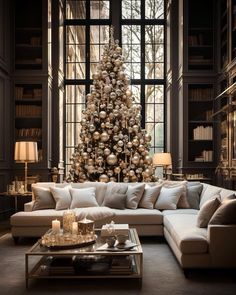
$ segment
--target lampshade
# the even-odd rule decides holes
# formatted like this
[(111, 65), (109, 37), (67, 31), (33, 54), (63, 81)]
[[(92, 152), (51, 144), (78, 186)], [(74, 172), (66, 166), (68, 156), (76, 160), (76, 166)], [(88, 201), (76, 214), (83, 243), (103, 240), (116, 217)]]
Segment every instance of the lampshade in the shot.
[(31, 163), (36, 162), (38, 161), (38, 157), (37, 142), (29, 142), (31, 141), (25, 142), (21, 141), (19, 142), (15, 142), (15, 147), (14, 160), (17, 162), (26, 162)]
[(155, 155), (154, 153), (153, 160), (153, 165), (156, 166), (168, 166), (172, 164), (171, 154), (169, 153), (156, 153)]

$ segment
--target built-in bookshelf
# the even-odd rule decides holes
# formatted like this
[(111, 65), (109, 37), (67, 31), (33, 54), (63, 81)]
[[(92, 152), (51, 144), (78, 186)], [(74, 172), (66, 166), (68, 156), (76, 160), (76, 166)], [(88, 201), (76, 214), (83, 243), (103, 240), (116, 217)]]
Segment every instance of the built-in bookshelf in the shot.
[(232, 22), (231, 39), (231, 55), (232, 61), (236, 56), (236, 0), (232, 0), (231, 3), (231, 18)]
[(203, 0), (197, 1), (188, 1), (188, 70), (195, 70), (199, 71), (204, 70), (213, 70), (214, 59), (213, 48), (213, 32), (214, 34), (213, 25), (213, 18), (214, 8), (212, 0), (205, 1)]
[(38, 144), (39, 157), (39, 161), (42, 161), (42, 84), (15, 84), (15, 141), (36, 141)]
[(188, 84), (188, 161), (193, 162), (213, 162), (214, 158), (213, 148), (213, 127), (214, 127), (212, 118), (213, 110), (213, 84)]
[[(15, 11), (18, 13), (15, 13), (15, 70), (42, 70), (42, 57), (43, 53), (42, 42), (42, 1), (35, 1), (25, 0), (23, 1), (15, 1)], [(27, 12), (30, 11), (30, 13)]]

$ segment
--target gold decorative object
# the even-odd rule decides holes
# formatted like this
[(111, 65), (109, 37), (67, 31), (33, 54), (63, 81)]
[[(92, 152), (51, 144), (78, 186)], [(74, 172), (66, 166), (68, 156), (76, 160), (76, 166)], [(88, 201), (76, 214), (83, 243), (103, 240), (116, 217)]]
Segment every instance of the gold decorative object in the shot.
[(86, 218), (85, 218), (80, 221), (78, 221), (78, 232), (83, 235), (89, 234), (90, 232), (90, 234), (94, 232), (94, 221), (90, 220)]
[(63, 232), (66, 233), (72, 233), (72, 226), (73, 222), (77, 221), (76, 220), (76, 215), (74, 211), (72, 210), (68, 210), (63, 213)]

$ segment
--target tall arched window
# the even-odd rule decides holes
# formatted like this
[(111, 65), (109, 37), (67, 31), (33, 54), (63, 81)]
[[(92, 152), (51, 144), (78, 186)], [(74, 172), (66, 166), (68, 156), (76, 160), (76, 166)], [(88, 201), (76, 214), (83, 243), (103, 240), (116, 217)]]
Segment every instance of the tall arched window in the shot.
[(142, 127), (147, 129), (148, 133), (152, 134), (152, 142), (151, 153), (164, 150), (165, 94), (165, 0), (113, 0), (109, 1), (99, 0), (66, 0), (65, 25), (65, 137), (64, 141), (65, 147), (65, 157), (66, 173), (68, 172), (71, 156), (80, 139), (80, 123), (82, 111), (85, 107), (85, 94), (89, 92), (90, 86), (92, 82), (91, 78), (101, 57), (103, 50), (103, 46), (108, 42), (109, 30), (109, 25), (114, 25), (115, 32), (120, 38), (121, 44), (126, 61), (126, 73), (131, 77), (131, 87), (136, 99), (135, 103), (141, 103), (142, 107)]

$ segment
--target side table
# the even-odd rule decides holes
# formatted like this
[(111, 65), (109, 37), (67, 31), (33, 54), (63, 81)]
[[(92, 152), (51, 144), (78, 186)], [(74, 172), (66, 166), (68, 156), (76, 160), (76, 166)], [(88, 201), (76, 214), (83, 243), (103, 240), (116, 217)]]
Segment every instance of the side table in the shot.
[(28, 192), (23, 194), (19, 193), (10, 194), (7, 192), (2, 192), (1, 194), (0, 192), (0, 196), (6, 197), (10, 197), (12, 198), (13, 196), (14, 200), (14, 208), (15, 212), (18, 212), (18, 198), (24, 198), (25, 203), (26, 202), (30, 201), (31, 198), (32, 200), (32, 192)]

